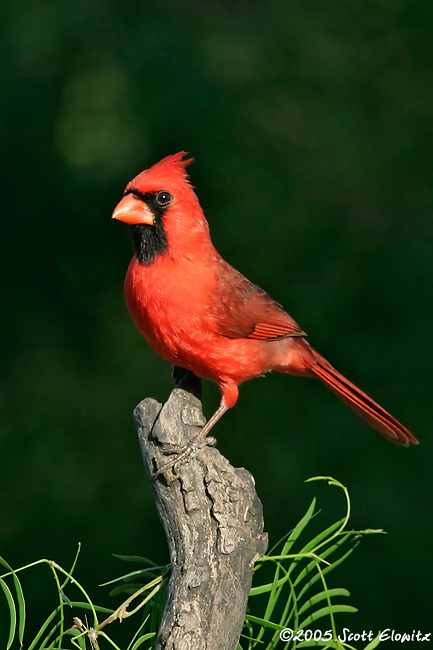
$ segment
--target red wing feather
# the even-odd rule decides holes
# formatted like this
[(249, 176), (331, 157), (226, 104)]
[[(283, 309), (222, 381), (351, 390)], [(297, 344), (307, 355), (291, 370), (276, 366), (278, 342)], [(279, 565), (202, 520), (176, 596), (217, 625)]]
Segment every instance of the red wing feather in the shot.
[(263, 290), (252, 283), (227, 263), (221, 260), (219, 266), (218, 285), (210, 308), (209, 314), (218, 333), (229, 338), (249, 338), (267, 341), (297, 336), (306, 336), (296, 322), (286, 313), (282, 307)]

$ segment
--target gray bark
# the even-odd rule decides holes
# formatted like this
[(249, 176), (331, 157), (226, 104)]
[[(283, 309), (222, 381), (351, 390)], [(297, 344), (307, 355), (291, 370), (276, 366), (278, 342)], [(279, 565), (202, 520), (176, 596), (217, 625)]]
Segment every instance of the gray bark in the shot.
[(157, 509), (168, 540), (172, 570), (168, 586), (165, 608), (156, 646), (157, 650), (235, 650), (244, 622), (248, 595), (252, 580), (254, 562), (267, 550), (267, 536), (263, 531), (262, 506), (255, 491), (253, 476), (243, 468), (236, 469), (214, 448), (206, 447), (198, 452), (196, 457), (180, 467), (175, 475), (171, 469), (153, 481), (151, 475), (169, 459), (163, 452), (173, 446), (184, 446), (204, 423), (200, 400), (194, 395), (180, 388), (175, 388), (165, 405), (152, 398), (145, 399), (135, 408), (134, 417), (139, 437), (144, 464), (153, 489)]

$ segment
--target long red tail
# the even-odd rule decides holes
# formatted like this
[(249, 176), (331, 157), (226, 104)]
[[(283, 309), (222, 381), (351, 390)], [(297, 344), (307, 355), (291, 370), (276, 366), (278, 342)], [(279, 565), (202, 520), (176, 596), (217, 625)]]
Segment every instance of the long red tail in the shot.
[(314, 351), (317, 363), (309, 365), (312, 372), (331, 390), (345, 403), (371, 426), (389, 440), (399, 445), (407, 447), (410, 443), (414, 444), (418, 444), (418, 440), (398, 421), (365, 393), (348, 380), (330, 365), (321, 355)]

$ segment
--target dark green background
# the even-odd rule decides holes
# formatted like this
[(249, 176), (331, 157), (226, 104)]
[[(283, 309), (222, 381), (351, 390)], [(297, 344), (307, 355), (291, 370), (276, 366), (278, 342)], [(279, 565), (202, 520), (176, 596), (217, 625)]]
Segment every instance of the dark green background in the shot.
[[(385, 629), (431, 631), (432, 449), (431, 427), (433, 184), (433, 3), (415, 0), (220, 2), (155, 2), (18, 0), (1, 9), (1, 150), (2, 265), (0, 483), (0, 553), (15, 567), (46, 556), (69, 567), (79, 541), (84, 544), (77, 575), (100, 602), (107, 592), (96, 585), (128, 570), (111, 553), (141, 554), (166, 562), (166, 547), (143, 470), (131, 414), (136, 402), (150, 394), (165, 399), (171, 389), (170, 367), (150, 350), (131, 323), (123, 302), (123, 277), (132, 251), (126, 227), (109, 218), (129, 178), (165, 155), (185, 149), (197, 159), (189, 171), (211, 225), (213, 241), (224, 257), (281, 302), (307, 332), (314, 346), (407, 425), (421, 441), (419, 448), (400, 449), (373, 432), (318, 383), (274, 375), (242, 386), (239, 404), (217, 426), (218, 447), (235, 464), (247, 467), (255, 476), (272, 542), (292, 527), (316, 493), (324, 526), (343, 513), (343, 500), (335, 489), (302, 481), (317, 474), (333, 475), (349, 487), (353, 502), (353, 527), (384, 527), (389, 535), (367, 538), (332, 583), (349, 588), (361, 614), (349, 620), (353, 631)], [(40, 570), (25, 583), (39, 601), (50, 578)], [(208, 416), (218, 404), (218, 389), (206, 383), (204, 404)]]

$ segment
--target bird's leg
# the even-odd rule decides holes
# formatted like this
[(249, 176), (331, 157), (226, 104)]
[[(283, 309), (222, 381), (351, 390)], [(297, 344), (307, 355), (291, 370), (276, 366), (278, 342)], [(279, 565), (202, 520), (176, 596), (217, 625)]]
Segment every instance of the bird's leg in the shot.
[(220, 406), (198, 434), (193, 437), (188, 444), (182, 447), (175, 447), (164, 453), (167, 454), (176, 454), (175, 458), (166, 463), (154, 473), (153, 480), (168, 469), (172, 468), (175, 474), (179, 466), (186, 463), (192, 458), (194, 458), (198, 450), (206, 446), (214, 446), (217, 442), (214, 437), (207, 437), (207, 435), (216, 423), (228, 409), (223, 399)]
[(202, 399), (201, 379), (197, 376), (191, 371), (178, 366), (174, 365), (172, 369), (172, 379), (174, 383), (176, 388), (181, 388), (192, 394), (200, 400)]

